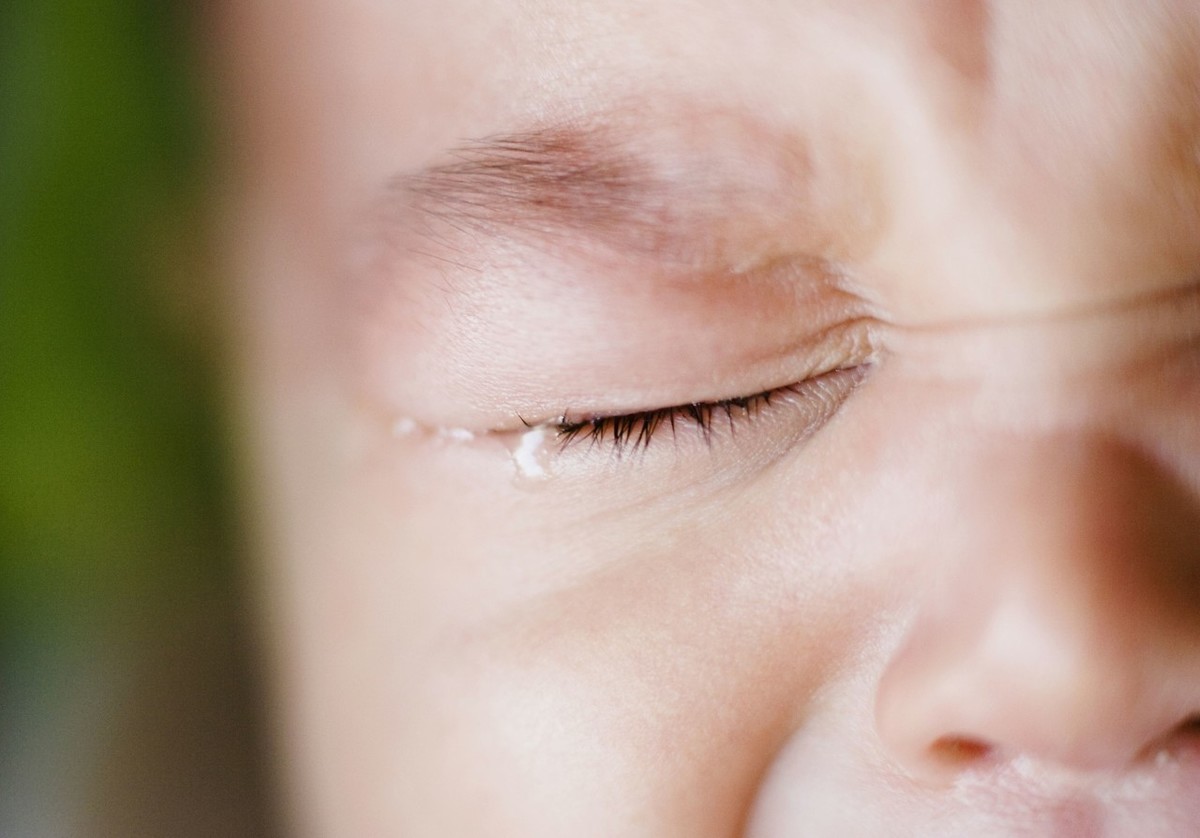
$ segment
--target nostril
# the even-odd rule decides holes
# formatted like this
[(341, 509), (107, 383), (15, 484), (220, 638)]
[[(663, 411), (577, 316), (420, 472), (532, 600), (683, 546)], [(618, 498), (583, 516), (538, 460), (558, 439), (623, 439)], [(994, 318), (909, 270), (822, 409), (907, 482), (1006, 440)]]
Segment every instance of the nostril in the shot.
[(1177, 727), (1176, 731), (1178, 735), (1190, 738), (1200, 737), (1200, 713), (1187, 718)]
[(1194, 751), (1200, 746), (1200, 713), (1186, 718), (1162, 740), (1156, 743), (1158, 751), (1170, 751), (1177, 752), (1183, 749)]
[(992, 746), (985, 742), (976, 738), (958, 735), (948, 735), (938, 739), (930, 746), (930, 753), (934, 760), (949, 769), (962, 769), (981, 762), (989, 757), (993, 750)]
[(1196, 754), (1200, 753), (1200, 714), (1195, 714), (1187, 717), (1163, 736), (1151, 742), (1138, 753), (1138, 761), (1154, 761), (1160, 764), (1185, 753)]

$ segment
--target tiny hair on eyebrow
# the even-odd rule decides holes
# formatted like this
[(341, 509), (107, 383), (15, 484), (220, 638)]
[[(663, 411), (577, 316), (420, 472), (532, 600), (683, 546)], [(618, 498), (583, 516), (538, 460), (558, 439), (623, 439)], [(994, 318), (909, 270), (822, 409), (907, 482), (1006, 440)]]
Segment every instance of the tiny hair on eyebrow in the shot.
[(448, 245), (457, 234), (517, 238), (531, 236), (543, 242), (585, 233), (591, 238), (642, 250), (660, 249), (679, 220), (672, 200), (679, 198), (677, 187), (656, 176), (649, 161), (615, 141), (613, 128), (571, 125), (489, 136), (464, 143), (450, 152), (448, 161), (393, 180), (388, 191), (408, 215), (406, 226), (425, 239)]

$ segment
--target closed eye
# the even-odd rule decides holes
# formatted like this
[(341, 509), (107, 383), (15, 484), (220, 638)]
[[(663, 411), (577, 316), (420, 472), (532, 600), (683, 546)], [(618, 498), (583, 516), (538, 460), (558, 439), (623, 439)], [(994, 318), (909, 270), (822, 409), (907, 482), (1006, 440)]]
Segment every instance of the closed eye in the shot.
[(802, 381), (747, 396), (658, 408), (625, 414), (571, 419), (569, 414), (548, 426), (563, 451), (583, 445), (590, 449), (606, 448), (618, 457), (645, 450), (664, 438), (676, 442), (685, 436), (697, 437), (710, 447), (722, 436), (735, 437), (740, 430), (766, 418), (792, 418), (799, 422), (802, 436), (807, 437), (829, 421), (864, 376), (869, 365), (863, 364), (834, 370)]

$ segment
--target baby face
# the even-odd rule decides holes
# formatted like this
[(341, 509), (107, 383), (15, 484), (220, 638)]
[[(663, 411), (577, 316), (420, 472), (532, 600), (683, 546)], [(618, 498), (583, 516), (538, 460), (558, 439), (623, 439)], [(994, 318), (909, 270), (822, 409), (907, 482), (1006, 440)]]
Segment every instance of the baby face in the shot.
[(267, 626), (276, 657), (282, 740), (299, 835), (348, 836), (1192, 835), (1200, 822), (1200, 299), (1200, 7), (1188, 0), (998, 3), (969, 0), (488, 2), (484, 0), (261, 0), (228, 10), (226, 27), (238, 176), (230, 245), (236, 261), (246, 413), (260, 494)]

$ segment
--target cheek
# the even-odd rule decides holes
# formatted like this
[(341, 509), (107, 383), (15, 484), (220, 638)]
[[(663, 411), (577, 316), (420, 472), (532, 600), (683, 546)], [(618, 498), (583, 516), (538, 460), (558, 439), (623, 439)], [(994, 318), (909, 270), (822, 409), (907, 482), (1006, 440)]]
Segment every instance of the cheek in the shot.
[[(846, 535), (857, 471), (836, 455), (844, 429), (736, 492), (722, 493), (682, 510), (662, 500), (649, 509), (581, 513), (578, 500), (545, 495), (528, 505), (509, 485), (482, 481), (464, 453), (462, 474), (452, 480), (445, 468), (422, 470), (425, 490), (402, 522), (395, 522), (397, 548), (424, 569), (403, 599), (424, 615), (418, 631), (392, 637), (415, 652), (417, 665), (392, 671), (402, 700), (375, 710), (403, 720), (394, 740), (370, 745), (395, 753), (396, 785), (416, 790), (410, 809), (461, 822), (465, 831), (542, 835), (624, 834), (736, 834), (769, 762), (808, 714), (810, 701), (855, 647), (877, 599), (865, 594)], [(380, 660), (401, 661), (407, 656), (380, 649)], [(344, 712), (357, 712), (348, 694)]]
[(831, 664), (833, 621), (810, 610), (805, 620), (786, 579), (775, 578), (755, 557), (726, 551), (727, 544), (706, 542), (700, 530), (695, 541), (665, 554), (632, 550), (572, 587), (514, 607), (507, 617), (462, 631), (438, 653), (432, 683), (438, 684), (437, 698), (422, 710), (457, 733), (441, 751), (448, 777), (460, 777), (459, 765), (471, 765), (474, 799), (485, 800), (516, 834), (588, 834), (601, 823), (606, 834), (734, 833), (761, 772)]

